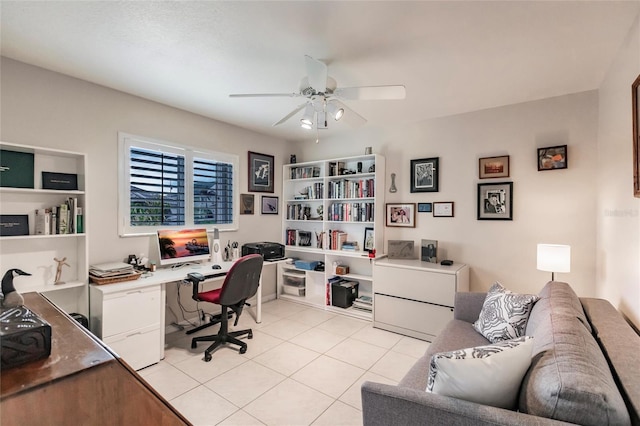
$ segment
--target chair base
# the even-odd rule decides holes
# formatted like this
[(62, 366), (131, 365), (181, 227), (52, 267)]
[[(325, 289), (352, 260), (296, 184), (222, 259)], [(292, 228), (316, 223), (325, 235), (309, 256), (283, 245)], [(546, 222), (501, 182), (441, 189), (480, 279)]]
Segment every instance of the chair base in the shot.
[(220, 346), (227, 343), (240, 346), (239, 353), (242, 354), (246, 353), (247, 348), (247, 344), (237, 338), (246, 334), (248, 339), (253, 339), (253, 334), (251, 329), (246, 330), (236, 331), (225, 333), (219, 333), (216, 335), (193, 337), (191, 345), (192, 350), (196, 348), (198, 342), (206, 341), (210, 341), (214, 342), (205, 351), (204, 360), (207, 362), (211, 361), (212, 357), (212, 352), (216, 350)]
[[(222, 319), (222, 313), (214, 315), (206, 314), (210, 316), (210, 320), (206, 323), (194, 328), (187, 331), (186, 332), (187, 336), (201, 330), (220, 323)], [(233, 314), (230, 311), (228, 314), (228, 319), (231, 319)]]

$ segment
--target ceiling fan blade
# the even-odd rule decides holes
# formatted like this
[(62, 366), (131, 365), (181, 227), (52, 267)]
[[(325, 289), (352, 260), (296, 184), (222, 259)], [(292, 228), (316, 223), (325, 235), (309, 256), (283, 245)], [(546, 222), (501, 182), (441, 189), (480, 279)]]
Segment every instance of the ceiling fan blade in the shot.
[(300, 105), (292, 111), (277, 122), (273, 124), (274, 127), (283, 123), (289, 119), (303, 109), (307, 104), (306, 102)]
[(344, 109), (345, 112), (343, 118), (341, 119), (353, 126), (359, 126), (363, 125), (368, 121), (364, 117), (354, 111), (343, 103), (336, 99), (332, 99), (331, 103), (333, 103), (338, 107)]
[(327, 80), (328, 73), (326, 64), (311, 57), (305, 54), (305, 63), (307, 71), (308, 80), (310, 85), (316, 92), (321, 93), (326, 92)]
[(259, 97), (298, 97), (301, 95), (297, 93), (263, 93), (261, 94), (230, 94), (229, 97), (234, 98), (238, 98)]
[(347, 100), (380, 100), (405, 99), (406, 95), (406, 89), (404, 85), (390, 85), (386, 86), (370, 86), (356, 87), (338, 88), (334, 91), (334, 95)]

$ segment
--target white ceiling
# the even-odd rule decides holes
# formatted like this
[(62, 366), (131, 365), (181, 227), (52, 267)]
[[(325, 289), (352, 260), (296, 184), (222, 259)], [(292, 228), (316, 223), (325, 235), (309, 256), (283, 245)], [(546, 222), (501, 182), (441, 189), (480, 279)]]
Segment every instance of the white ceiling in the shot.
[[(248, 2), (244, 1), (123, 2), (101, 1), (68, 2), (64, 1), (29, 2), (1, 0), (1, 55), (288, 140), (315, 139), (315, 133), (300, 129), (298, 115), (279, 127), (271, 126), (302, 102), (295, 98), (229, 99), (229, 93), (297, 92), (300, 79), (305, 75), (304, 54), (328, 62), (330, 75), (342, 86), (405, 84), (407, 92), (406, 100), (345, 102), (368, 120), (367, 126), (380, 129), (448, 115), (589, 90), (597, 89), (640, 9), (640, 1), (514, 1), (510, 2), (476, 1), (339, 1)], [(353, 131), (345, 120), (330, 123), (320, 136)]]

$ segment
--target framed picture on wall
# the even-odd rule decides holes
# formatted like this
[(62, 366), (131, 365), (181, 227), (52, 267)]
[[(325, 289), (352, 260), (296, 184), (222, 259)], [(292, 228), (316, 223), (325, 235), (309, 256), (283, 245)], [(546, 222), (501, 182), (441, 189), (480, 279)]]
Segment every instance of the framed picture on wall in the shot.
[(418, 210), (416, 211), (421, 212), (428, 213), (432, 212), (432, 203), (418, 203), (417, 206), (418, 206)]
[(254, 214), (254, 195), (252, 194), (241, 194), (240, 197), (240, 214)]
[(633, 156), (634, 196), (640, 198), (640, 74), (633, 83), (632, 86), (632, 112), (633, 134)]
[(439, 157), (434, 158), (430, 158), (411, 160), (410, 165), (411, 186), (410, 193), (420, 192), (439, 192)]
[(479, 158), (479, 179), (498, 178), (509, 177), (509, 155), (505, 156), (491, 157)]
[(477, 220), (513, 220), (513, 182), (501, 182), (499, 183), (494, 183), (478, 184), (477, 199)]
[(454, 217), (454, 202), (433, 202), (433, 217)]
[(540, 148), (537, 150), (538, 164), (538, 171), (549, 170), (566, 169), (568, 166), (567, 145), (561, 145), (552, 147)]
[(263, 192), (274, 193), (274, 156), (248, 151), (248, 192)]
[(398, 204), (386, 203), (386, 226), (395, 227), (415, 227), (415, 216), (416, 204)]
[(261, 214), (278, 214), (278, 197), (268, 196), (262, 196), (261, 203), (262, 208), (261, 209)]

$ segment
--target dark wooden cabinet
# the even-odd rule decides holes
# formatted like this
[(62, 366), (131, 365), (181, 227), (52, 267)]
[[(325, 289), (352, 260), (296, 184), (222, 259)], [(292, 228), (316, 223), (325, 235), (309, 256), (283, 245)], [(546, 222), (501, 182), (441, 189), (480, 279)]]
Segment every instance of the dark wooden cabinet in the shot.
[(35, 424), (42, 425), (66, 425), (71, 424), (104, 425), (124, 424), (129, 425), (186, 425), (191, 424), (165, 400), (132, 369), (106, 347), (93, 335), (39, 294), (29, 293), (25, 295), (25, 305), (44, 319), (52, 326), (52, 348), (50, 357), (11, 369), (3, 370), (0, 377), (0, 422), (3, 426)]

